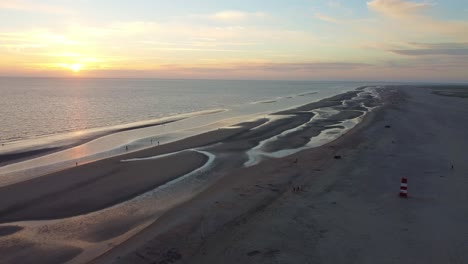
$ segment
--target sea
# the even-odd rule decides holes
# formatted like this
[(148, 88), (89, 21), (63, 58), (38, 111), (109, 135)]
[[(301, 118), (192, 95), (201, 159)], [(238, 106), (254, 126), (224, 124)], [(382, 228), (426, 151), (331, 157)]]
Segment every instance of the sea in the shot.
[[(63, 164), (73, 159), (73, 164), (89, 162), (98, 159), (120, 154), (124, 148), (134, 151), (147, 147), (156, 142), (162, 144), (221, 127), (241, 122), (277, 111), (309, 103), (366, 85), (374, 85), (368, 82), (308, 81), (215, 80), (113, 79), (71, 78), (26, 78), (0, 77), (0, 175), (12, 172), (58, 164), (55, 169), (67, 167)], [(37, 156), (41, 153), (46, 153), (47, 158)]]

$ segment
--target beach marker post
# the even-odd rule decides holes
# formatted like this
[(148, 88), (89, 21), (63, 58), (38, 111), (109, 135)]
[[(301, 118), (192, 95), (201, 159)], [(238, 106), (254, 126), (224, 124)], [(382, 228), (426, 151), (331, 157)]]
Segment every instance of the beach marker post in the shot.
[(403, 177), (402, 176), (400, 187), (400, 191), (399, 196), (403, 198), (407, 198), (408, 197), (408, 193), (407, 188), (408, 187), (407, 182), (407, 178)]

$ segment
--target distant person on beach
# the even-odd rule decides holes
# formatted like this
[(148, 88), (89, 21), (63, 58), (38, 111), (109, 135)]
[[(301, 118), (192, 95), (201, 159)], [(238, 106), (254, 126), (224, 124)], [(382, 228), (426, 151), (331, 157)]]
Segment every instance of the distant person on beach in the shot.
[(157, 143), (159, 147), (159, 140)]
[(128, 150), (128, 146), (125, 146), (126, 150), (127, 152)]

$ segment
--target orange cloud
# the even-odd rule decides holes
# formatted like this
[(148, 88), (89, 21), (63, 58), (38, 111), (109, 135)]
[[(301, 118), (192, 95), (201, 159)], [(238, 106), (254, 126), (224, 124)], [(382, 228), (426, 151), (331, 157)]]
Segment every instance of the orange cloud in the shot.
[[(424, 11), (432, 8), (435, 6), (427, 1), (421, 2), (398, 0), (374, 0), (366, 3), (369, 10), (377, 14), (376, 21), (369, 28), (376, 33), (388, 38), (393, 35), (393, 39), (401, 39), (407, 42), (417, 39), (430, 39), (456, 41), (468, 41), (468, 21), (462, 20), (439, 19), (432, 17)], [(361, 25), (361, 28), (366, 27)]]
[(370, 9), (385, 15), (395, 17), (405, 16), (418, 14), (422, 11), (432, 6), (426, 2), (419, 2), (396, 0), (374, 0), (366, 3)]

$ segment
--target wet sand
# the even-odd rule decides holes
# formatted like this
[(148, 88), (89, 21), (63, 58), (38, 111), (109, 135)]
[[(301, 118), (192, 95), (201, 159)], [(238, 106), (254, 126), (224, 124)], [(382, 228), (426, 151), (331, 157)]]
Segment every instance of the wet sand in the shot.
[[(297, 127), (309, 121), (315, 115), (311, 110), (331, 105), (341, 106), (343, 100), (349, 100), (357, 95), (358, 91), (352, 91), (297, 108), (272, 114), (283, 118), (273, 120), (265, 125), (266, 119), (241, 123), (232, 128), (217, 130), (171, 143), (136, 152), (83, 165), (0, 188), (0, 223), (6, 223), (16, 221), (54, 219), (68, 217), (88, 213), (114, 205), (146, 192), (169, 181), (196, 169), (206, 162), (206, 157), (194, 151), (188, 151), (159, 159), (127, 163), (122, 163), (121, 160), (162, 155), (205, 146), (212, 146), (208, 148), (215, 153), (234, 153), (238, 157), (233, 157), (231, 164), (219, 166), (218, 170), (225, 170), (242, 165), (246, 158), (241, 153), (254, 147), (261, 141), (276, 135), (283, 131)], [(318, 121), (311, 126), (272, 143), (268, 148), (272, 150), (282, 149), (286, 147), (300, 147), (306, 143), (306, 139), (317, 135), (323, 130), (337, 124), (341, 121), (363, 115), (363, 112), (345, 110), (334, 115), (330, 118)]]
[[(0, 249), (1, 263), (37, 263), (60, 264), (64, 263), (69, 260), (81, 253), (81, 249), (77, 247), (70, 247), (57, 245), (49, 246), (43, 246), (41, 247), (31, 243), (27, 244), (24, 244), (20, 246), (12, 245), (13, 246), (3, 245)], [(15, 252), (15, 254), (11, 254), (10, 252)]]
[[(466, 170), (459, 150), (452, 152), (440, 138), (451, 135), (450, 146), (457, 146), (466, 122), (458, 122), (466, 119), (467, 101), (463, 99), (439, 96), (426, 89), (410, 87), (390, 87), (380, 92), (381, 100), (365, 94), (357, 99), (358, 90), (300, 107), (272, 114), (269, 122), (265, 119), (243, 123), (231, 128), (221, 129), (165, 145), (96, 162), (0, 188), (0, 228), (0, 247), (9, 249), (6, 258), (0, 257), (0, 262), (18, 260), (26, 254), (33, 256), (42, 250), (61, 252), (73, 263), (84, 263), (94, 258), (93, 263), (236, 263), (240, 262), (259, 263), (283, 262), (292, 263), (322, 262), (341, 263), (353, 258), (359, 263), (375, 263), (386, 248), (397, 248), (400, 253), (391, 255), (391, 260), (402, 259), (409, 251), (395, 244), (400, 242), (416, 249), (412, 260), (418, 260), (426, 247), (410, 244), (415, 240), (441, 247), (445, 255), (436, 255), (434, 259), (444, 262), (450, 245), (455, 259), (465, 259), (460, 247), (467, 240), (453, 232), (441, 237), (445, 245), (433, 240), (437, 235), (428, 231), (432, 224), (411, 213), (405, 213), (406, 207), (397, 196), (401, 174), (418, 175), (410, 178), (415, 184), (415, 193), (408, 200), (413, 210), (427, 216), (449, 210), (451, 216), (440, 220), (442, 224), (448, 224), (466, 233), (462, 222), (467, 212), (461, 207), (468, 197), (462, 195), (467, 183), (462, 176)], [(151, 210), (151, 203), (163, 203), (172, 200), (150, 200), (149, 204), (135, 201), (127, 206), (121, 203), (171, 181), (205, 164), (208, 158), (204, 152), (212, 153), (216, 158), (207, 173), (196, 176), (201, 180), (207, 177), (206, 187), (164, 209)], [(279, 159), (265, 159), (257, 165), (243, 167), (250, 158), (246, 153), (261, 142), (291, 130), (277, 139), (266, 144), (264, 151), (300, 148), (312, 137), (335, 128), (344, 128), (343, 122), (364, 117), (363, 121), (339, 139), (318, 148), (307, 149)], [(453, 193), (440, 201), (434, 191), (440, 180), (448, 177), (446, 163), (452, 159), (457, 169), (444, 191)], [(21, 220), (58, 219), (51, 222), (44, 221), (28, 224)], [(371, 113), (365, 110), (380, 103), (386, 104)], [(392, 239), (389, 243), (378, 233), (380, 229)], [(316, 119), (319, 109), (327, 113), (326, 117)], [(374, 253), (366, 253), (365, 247), (374, 247)], [(421, 233), (406, 232), (404, 228), (416, 230)], [(430, 144), (436, 138), (440, 144)]]
[[(386, 106), (367, 115), (363, 122), (342, 137), (322, 147), (306, 150), (281, 159), (270, 159), (252, 167), (234, 169), (196, 197), (169, 211), (143, 231), (92, 262), (97, 263), (345, 263), (465, 263), (468, 259), (466, 248), (468, 244), (467, 177), (466, 135), (468, 120), (468, 100), (436, 95), (429, 89), (413, 87), (391, 87), (382, 96)], [(409, 199), (398, 197), (401, 176), (408, 177)]]
[(31, 150), (24, 152), (19, 152), (4, 154), (0, 154), (0, 166), (5, 166), (13, 163), (18, 162), (29, 159), (46, 155), (55, 152), (62, 150), (68, 147), (72, 147), (74, 145), (68, 145), (70, 146), (46, 148)]
[(56, 152), (67, 149), (86, 143), (103, 136), (108, 135), (115, 133), (133, 130), (149, 127), (155, 126), (159, 126), (182, 120), (187, 118), (181, 118), (168, 121), (163, 121), (149, 124), (141, 125), (137, 125), (129, 127), (110, 130), (104, 133), (96, 133), (92, 135), (82, 138), (78, 140), (72, 144), (68, 144), (62, 145), (55, 147), (47, 147), (36, 149), (28, 150), (20, 152), (14, 152), (10, 153), (0, 154), (0, 167), (8, 165), (14, 163), (30, 159), (39, 157)]
[(199, 167), (206, 161), (206, 157), (198, 153), (189, 151), (160, 159), (133, 163), (122, 163), (121, 160), (159, 155), (215, 143), (258, 124), (263, 121), (258, 121), (244, 124), (241, 128), (229, 129), (222, 129), (168, 144), (133, 153), (82, 165), (69, 169), (0, 188), (0, 223), (29, 220), (37, 220), (61, 218), (95, 211), (129, 199), (154, 188), (170, 180), (194, 170)]

